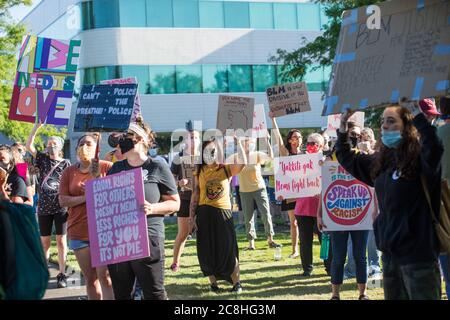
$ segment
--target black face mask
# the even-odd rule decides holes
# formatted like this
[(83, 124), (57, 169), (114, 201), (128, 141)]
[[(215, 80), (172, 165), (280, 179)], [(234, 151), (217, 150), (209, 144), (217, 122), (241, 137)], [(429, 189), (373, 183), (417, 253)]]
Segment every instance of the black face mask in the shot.
[(110, 147), (114, 148), (118, 145), (119, 145), (120, 140), (121, 138), (120, 136), (111, 134), (108, 138), (108, 143)]
[(357, 147), (358, 139), (357, 137), (350, 137), (351, 143), (353, 148), (356, 148)]
[(134, 148), (135, 142), (132, 140), (134, 139), (123, 137), (125, 138), (120, 139), (119, 145), (122, 154), (126, 154), (126, 153)]

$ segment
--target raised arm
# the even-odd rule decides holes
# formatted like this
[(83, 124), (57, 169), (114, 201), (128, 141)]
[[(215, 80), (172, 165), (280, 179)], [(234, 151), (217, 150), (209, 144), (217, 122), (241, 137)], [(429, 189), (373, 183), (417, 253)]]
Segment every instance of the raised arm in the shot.
[(269, 116), (272, 120), (272, 129), (274, 133), (275, 143), (276, 144), (279, 146), (279, 152), (281, 156), (288, 156), (289, 154), (289, 152), (285, 146), (281, 135), (279, 129), (276, 119), (272, 112), (269, 112)]
[(42, 127), (42, 123), (36, 123), (33, 128), (27, 140), (26, 144), (26, 148), (35, 159), (37, 152), (37, 150), (35, 149), (34, 142), (37, 131)]
[(247, 164), (247, 160), (246, 153), (244, 150), (240, 139), (237, 139), (237, 163), (235, 164), (231, 164), (230, 167), (230, 172), (232, 176), (234, 176), (240, 173), (244, 168)]

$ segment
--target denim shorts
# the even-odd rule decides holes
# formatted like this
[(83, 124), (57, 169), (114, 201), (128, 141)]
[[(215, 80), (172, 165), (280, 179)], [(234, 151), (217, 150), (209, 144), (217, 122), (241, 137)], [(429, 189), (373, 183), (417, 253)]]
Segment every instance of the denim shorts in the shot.
[(69, 249), (74, 250), (78, 250), (87, 247), (89, 247), (89, 241), (79, 240), (71, 240), (70, 238), (69, 243)]

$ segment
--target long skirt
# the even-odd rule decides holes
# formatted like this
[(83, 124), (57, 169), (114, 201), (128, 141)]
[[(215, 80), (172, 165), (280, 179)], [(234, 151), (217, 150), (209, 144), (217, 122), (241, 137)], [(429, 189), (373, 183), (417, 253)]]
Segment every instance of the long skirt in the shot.
[(197, 254), (201, 270), (205, 276), (213, 276), (218, 280), (225, 280), (232, 283), (231, 275), (235, 269), (236, 265), (236, 259), (239, 259), (238, 254), (238, 246), (234, 227), (232, 211), (230, 210), (219, 209), (211, 206), (204, 205), (198, 207), (196, 216), (197, 230)]

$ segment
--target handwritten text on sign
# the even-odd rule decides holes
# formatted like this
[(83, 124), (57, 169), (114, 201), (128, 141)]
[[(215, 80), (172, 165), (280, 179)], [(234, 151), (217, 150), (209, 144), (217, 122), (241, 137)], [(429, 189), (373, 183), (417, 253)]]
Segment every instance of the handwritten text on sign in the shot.
[(285, 157), (275, 158), (274, 164), (275, 178), (275, 189), (276, 197), (282, 196), (285, 199), (293, 199), (301, 197), (310, 197), (321, 193), (321, 171), (319, 163), (322, 159), (323, 155), (322, 153), (316, 153), (314, 154), (308, 154)]
[(266, 89), (266, 93), (269, 104), (269, 108), (276, 117), (312, 110), (310, 105), (307, 88), (305, 82), (300, 82), (296, 83), (293, 83), (276, 86)]
[(372, 230), (372, 213), (374, 209), (374, 193), (372, 188), (357, 180), (347, 172), (336, 162), (326, 162), (322, 168), (322, 183), (323, 187), (322, 202), (323, 221), (326, 226), (325, 230), (330, 231)]
[(91, 180), (86, 183), (86, 200), (92, 263), (94, 267), (149, 257), (150, 253), (147, 232), (147, 220), (145, 214), (139, 209), (144, 203), (143, 181), (141, 168), (122, 172), (102, 178)]
[(217, 120), (217, 129), (221, 130), (224, 135), (227, 135), (227, 129), (240, 130), (246, 131), (253, 128), (254, 99), (254, 98), (234, 96), (223, 95), (219, 95), (218, 111)]
[[(341, 114), (332, 114), (334, 115), (329, 115), (327, 118), (327, 127), (326, 131), (329, 136), (332, 137), (337, 137), (336, 131), (340, 126), (341, 118)], [(362, 128), (364, 127), (364, 121), (365, 113), (363, 112), (356, 112), (347, 120), (350, 122), (354, 122)]]
[(254, 136), (260, 138), (267, 137), (268, 133), (267, 128), (264, 105), (262, 104), (258, 104), (254, 106), (253, 125)]

